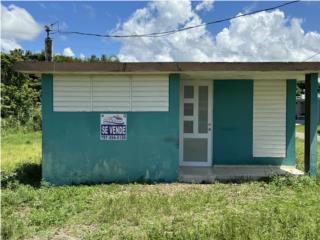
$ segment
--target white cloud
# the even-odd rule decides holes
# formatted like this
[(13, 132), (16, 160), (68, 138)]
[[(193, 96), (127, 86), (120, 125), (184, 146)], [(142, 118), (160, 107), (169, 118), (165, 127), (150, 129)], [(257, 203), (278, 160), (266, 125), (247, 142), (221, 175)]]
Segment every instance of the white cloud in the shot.
[(41, 27), (27, 11), (23, 8), (18, 7), (12, 4), (7, 7), (1, 4), (1, 50), (7, 52), (16, 48), (22, 48), (18, 42), (22, 40), (32, 40), (38, 36), (41, 30)]
[(22, 49), (22, 46), (17, 43), (14, 39), (6, 39), (2, 38), (1, 41), (1, 51), (8, 52), (11, 50), (16, 49)]
[(70, 47), (66, 47), (68, 48), (64, 48), (63, 53), (64, 56), (70, 57), (74, 57), (75, 55)]
[(248, 61), (302, 61), (311, 55), (320, 50), (320, 34), (316, 32), (309, 32), (305, 33), (301, 25), (302, 21), (296, 18), (286, 18), (284, 12), (278, 10), (270, 12), (263, 12), (252, 16), (235, 19), (232, 20), (229, 27), (222, 30), (216, 37), (216, 48), (218, 52), (217, 58), (223, 58), (227, 60)]
[(86, 57), (85, 56), (83, 53), (80, 53), (79, 57), (82, 61), (85, 60)]
[[(193, 30), (182, 32), (167, 37), (153, 38), (139, 38), (121, 39), (123, 44), (119, 54), (120, 61), (165, 61), (184, 60), (196, 61), (207, 57), (205, 52), (208, 47), (213, 47), (211, 36), (204, 28), (199, 28)], [(201, 18), (192, 10), (191, 1), (177, 1), (154, 1), (150, 3), (144, 8), (136, 10), (128, 20), (122, 24), (120, 29), (115, 33), (120, 34), (140, 34), (154, 32), (160, 32), (169, 30), (184, 26), (196, 25), (202, 23)]]
[(196, 5), (195, 9), (196, 11), (200, 11), (204, 10), (206, 11), (210, 11), (213, 7), (214, 0), (205, 0), (201, 1), (198, 5)]
[[(120, 61), (302, 61), (316, 52), (320, 50), (320, 34), (317, 32), (305, 32), (302, 27), (302, 20), (295, 18), (288, 18), (281, 10), (277, 10), (270, 12), (263, 12), (253, 15), (239, 18), (231, 20), (229, 26), (221, 30), (216, 36), (212, 36), (206, 27), (202, 27), (178, 33), (164, 37), (152, 38), (132, 38), (120, 39), (122, 46), (118, 55)], [(204, 23), (200, 17), (192, 7), (190, 0), (179, 1), (177, 0), (168, 2), (160, 1), (155, 1), (148, 3), (146, 7), (136, 10), (127, 21), (122, 24), (114, 33), (119, 34), (141, 34), (155, 32), (160, 32)], [(311, 60), (320, 60), (319, 55)]]

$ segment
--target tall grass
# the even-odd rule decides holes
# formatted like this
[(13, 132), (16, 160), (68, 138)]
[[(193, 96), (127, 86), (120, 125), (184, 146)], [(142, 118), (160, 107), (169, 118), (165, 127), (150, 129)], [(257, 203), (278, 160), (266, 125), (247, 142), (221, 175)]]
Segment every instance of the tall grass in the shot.
[(20, 132), (9, 132), (4, 135), (2, 135), (1, 140), (2, 145), (1, 146), (1, 170), (7, 172), (11, 172), (18, 167), (24, 164), (40, 164), (41, 160), (41, 132), (30, 132), (26, 133), (18, 131)]
[[(304, 141), (299, 139), (296, 139), (296, 151), (297, 167), (298, 169), (303, 170), (304, 168)], [(318, 177), (320, 180), (320, 145), (318, 142), (317, 149), (317, 156), (318, 162), (317, 169)]]
[[(2, 168), (7, 174), (17, 173), (2, 186), (1, 203), (2, 210), (1, 219), (1, 233), (2, 239), (300, 239), (319, 239), (320, 233), (320, 181), (310, 177), (290, 178), (275, 178), (268, 182), (250, 182), (239, 184), (226, 184), (220, 183), (203, 185), (174, 183), (170, 184), (106, 184), (102, 185), (49, 187), (40, 184), (40, 176), (38, 171), (40, 167), (40, 142), (41, 134), (39, 132), (24, 134), (10, 134), (2, 137)], [(300, 166), (302, 162), (303, 141), (297, 141), (297, 156)], [(28, 170), (27, 165), (38, 166), (38, 168)]]

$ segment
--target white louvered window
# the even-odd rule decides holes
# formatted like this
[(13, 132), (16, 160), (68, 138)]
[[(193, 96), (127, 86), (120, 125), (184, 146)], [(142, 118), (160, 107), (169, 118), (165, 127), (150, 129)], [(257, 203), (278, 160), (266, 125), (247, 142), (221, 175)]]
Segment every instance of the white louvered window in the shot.
[(145, 76), (137, 75), (131, 76), (121, 75), (113, 76), (107, 75), (109, 76), (54, 76), (53, 85), (53, 98), (54, 111), (63, 111), (67, 112), (82, 111), (113, 111), (117, 112), (140, 111), (168, 111), (169, 107), (169, 85), (168, 76), (151, 75)]
[(57, 75), (59, 76), (54, 76), (53, 85), (53, 107), (54, 111), (73, 111), (71, 112), (80, 111), (91, 111), (91, 84), (89, 76), (70, 76), (66, 77)]
[(169, 104), (168, 100), (169, 96), (169, 85), (167, 76), (132, 76), (131, 109), (133, 111), (168, 111)]
[(92, 105), (93, 111), (124, 111), (122, 112), (130, 111), (130, 90), (131, 80), (129, 76), (92, 76)]
[(253, 157), (286, 157), (286, 80), (254, 80), (254, 98), (253, 103), (254, 107), (253, 112)]

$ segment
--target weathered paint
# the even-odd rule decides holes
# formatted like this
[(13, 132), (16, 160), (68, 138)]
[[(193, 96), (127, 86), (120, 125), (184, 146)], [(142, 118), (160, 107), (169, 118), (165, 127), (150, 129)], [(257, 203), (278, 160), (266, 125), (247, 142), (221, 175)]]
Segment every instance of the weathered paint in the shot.
[(286, 157), (282, 158), (262, 157), (253, 157), (252, 151), (253, 141), (253, 80), (214, 80), (213, 132), (213, 164), (222, 165), (289, 165), (293, 166), (296, 164), (295, 155), (295, 102), (296, 80), (287, 80), (286, 119)]
[[(99, 130), (100, 112), (53, 112), (53, 76), (46, 73), (43, 77), (43, 94), (42, 98), (43, 108), (43, 165), (42, 170), (44, 180), (57, 185), (75, 183), (120, 182), (145, 181), (165, 181), (169, 182), (178, 180), (179, 170), (178, 142), (179, 134), (179, 86), (180, 78), (178, 74), (171, 74), (169, 78), (169, 112), (127, 112), (128, 120), (128, 140), (116, 142), (100, 141)], [(261, 158), (253, 157), (252, 149), (253, 143), (253, 80), (214, 80), (213, 107), (213, 165), (295, 165), (295, 80), (287, 80), (286, 147), (286, 158)]]
[(318, 99), (317, 95), (318, 83), (318, 73), (311, 73), (306, 75), (306, 102), (305, 133), (305, 172), (309, 172), (310, 176), (317, 176), (317, 123)]
[(169, 112), (128, 112), (127, 132), (128, 136), (128, 141), (101, 141), (99, 133), (101, 112), (53, 112), (53, 76), (49, 74), (44, 74), (42, 98), (43, 108), (43, 149), (42, 172), (44, 180), (56, 185), (69, 184), (107, 182), (158, 181), (174, 181), (178, 180), (179, 162), (178, 158), (179, 118), (179, 74), (173, 74), (169, 76)]

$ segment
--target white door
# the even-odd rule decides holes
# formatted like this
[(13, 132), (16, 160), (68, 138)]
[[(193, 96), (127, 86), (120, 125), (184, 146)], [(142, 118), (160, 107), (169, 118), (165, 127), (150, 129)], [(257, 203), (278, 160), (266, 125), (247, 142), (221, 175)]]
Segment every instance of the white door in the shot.
[(180, 95), (180, 166), (212, 166), (212, 91), (212, 81), (182, 81)]

